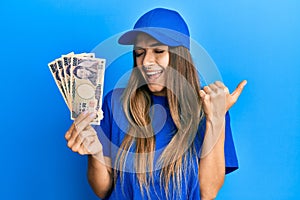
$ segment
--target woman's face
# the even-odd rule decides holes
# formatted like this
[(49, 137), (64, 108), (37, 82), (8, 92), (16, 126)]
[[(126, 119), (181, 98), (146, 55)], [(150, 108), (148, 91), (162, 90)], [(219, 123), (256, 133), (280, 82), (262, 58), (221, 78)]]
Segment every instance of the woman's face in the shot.
[(168, 46), (162, 44), (153, 38), (146, 34), (142, 33), (137, 36), (134, 49), (136, 57), (135, 56), (137, 66), (140, 70), (147, 84), (150, 91), (154, 94), (160, 96), (164, 96), (166, 91), (165, 92), (166, 74), (166, 68), (169, 63), (169, 55)]

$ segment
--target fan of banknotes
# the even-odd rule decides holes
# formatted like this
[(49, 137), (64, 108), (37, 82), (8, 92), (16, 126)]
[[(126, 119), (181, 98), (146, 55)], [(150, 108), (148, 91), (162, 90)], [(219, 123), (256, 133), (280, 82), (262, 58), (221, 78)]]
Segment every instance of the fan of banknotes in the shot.
[(74, 120), (80, 113), (85, 111), (94, 112), (98, 115), (96, 117), (91, 124), (100, 124), (103, 115), (101, 107), (102, 107), (103, 86), (104, 80), (105, 65), (106, 59), (96, 58), (94, 53), (87, 53), (75, 54), (72, 51), (71, 53), (64, 55), (48, 64), (50, 70), (57, 86), (62, 95), (62, 96), (70, 111), (71, 115), (71, 119)]

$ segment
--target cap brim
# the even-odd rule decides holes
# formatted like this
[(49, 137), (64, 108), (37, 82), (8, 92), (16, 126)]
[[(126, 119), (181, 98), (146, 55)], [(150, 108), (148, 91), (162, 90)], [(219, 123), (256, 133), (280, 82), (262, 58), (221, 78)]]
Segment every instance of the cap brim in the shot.
[(122, 35), (118, 40), (119, 44), (128, 45), (134, 45), (136, 40), (137, 35), (140, 33), (144, 33), (149, 35), (163, 44), (174, 47), (175, 46), (184, 46), (189, 49), (189, 36), (187, 36), (179, 32), (172, 30), (163, 28), (153, 27), (149, 27), (145, 28), (138, 28), (127, 32)]

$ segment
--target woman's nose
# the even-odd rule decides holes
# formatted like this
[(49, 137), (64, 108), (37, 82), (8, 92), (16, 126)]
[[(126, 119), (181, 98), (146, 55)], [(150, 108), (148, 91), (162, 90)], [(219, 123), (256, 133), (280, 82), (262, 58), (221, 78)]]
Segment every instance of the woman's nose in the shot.
[(155, 59), (154, 54), (150, 51), (146, 51), (145, 54), (143, 61), (143, 65), (145, 66), (150, 65), (155, 63)]

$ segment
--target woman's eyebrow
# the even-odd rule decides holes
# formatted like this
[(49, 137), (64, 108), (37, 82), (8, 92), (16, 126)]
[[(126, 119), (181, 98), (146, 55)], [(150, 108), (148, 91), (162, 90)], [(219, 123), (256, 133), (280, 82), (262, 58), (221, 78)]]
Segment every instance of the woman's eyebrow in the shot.
[(165, 46), (161, 43), (158, 42), (156, 43), (151, 44), (148, 46), (152, 47), (161, 46)]

